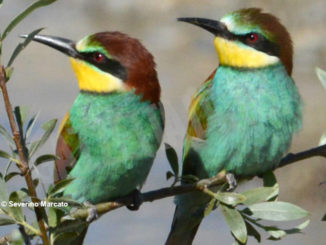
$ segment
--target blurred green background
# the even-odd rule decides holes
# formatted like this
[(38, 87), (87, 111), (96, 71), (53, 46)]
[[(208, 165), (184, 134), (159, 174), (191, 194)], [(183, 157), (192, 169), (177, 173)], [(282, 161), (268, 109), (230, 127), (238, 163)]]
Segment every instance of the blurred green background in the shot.
[[(293, 76), (304, 100), (304, 126), (300, 133), (294, 137), (291, 151), (295, 152), (310, 148), (317, 145), (322, 132), (326, 130), (326, 92), (320, 84), (315, 73), (316, 65), (326, 70), (326, 0), (320, 0), (200, 0), (166, 0), (162, 1), (146, 0), (61, 0), (47, 7), (38, 10), (30, 16), (4, 41), (4, 60), (8, 60), (10, 54), (19, 41), (19, 34), (28, 33), (40, 27), (47, 27), (42, 33), (60, 36), (76, 40), (94, 32), (119, 30), (139, 39), (151, 51), (155, 58), (162, 89), (162, 99), (166, 112), (166, 127), (164, 140), (176, 148), (181, 157), (182, 143), (186, 127), (187, 111), (191, 95), (219, 63), (213, 44), (213, 37), (208, 33), (193, 26), (176, 22), (177, 17), (193, 16), (218, 19), (230, 11), (246, 7), (259, 7), (279, 17), (291, 34), (294, 42), (295, 55)], [(53, 118), (62, 118), (73, 102), (78, 92), (77, 83), (67, 58), (58, 52), (38, 44), (31, 44), (16, 61), (14, 73), (8, 87), (14, 105), (28, 105), (33, 113), (41, 110), (40, 123)], [(312, 221), (304, 234), (290, 236), (279, 242), (263, 241), (262, 244), (278, 244), (301, 245), (305, 244), (324, 245), (326, 241), (326, 222), (320, 222), (322, 214), (326, 212), (326, 184), (318, 185), (326, 179), (326, 159), (316, 158), (294, 164), (276, 171), (281, 190), (280, 199), (297, 204), (311, 212)], [(174, 210), (173, 199), (169, 198), (152, 203), (146, 203), (136, 212), (131, 212), (123, 208), (105, 215), (90, 227), (85, 244), (163, 244), (169, 231)], [(194, 244), (232, 244), (232, 238), (220, 213), (215, 211), (202, 223)], [(165, 173), (169, 168), (162, 146), (143, 190), (151, 190), (170, 185), (165, 179)], [(25, 8), (31, 1), (5, 0), (0, 12), (1, 30), (21, 10)], [(41, 167), (42, 179), (47, 184), (52, 181), (52, 164), (45, 164)], [(42, 151), (54, 152), (56, 138), (54, 135)], [(0, 101), (0, 124), (8, 125), (2, 101)], [(253, 180), (241, 189), (255, 186), (261, 184), (260, 180)], [(12, 227), (0, 228), (0, 237), (8, 232)], [(12, 189), (23, 183), (14, 180), (10, 182)], [(251, 238), (248, 244), (257, 244)]]

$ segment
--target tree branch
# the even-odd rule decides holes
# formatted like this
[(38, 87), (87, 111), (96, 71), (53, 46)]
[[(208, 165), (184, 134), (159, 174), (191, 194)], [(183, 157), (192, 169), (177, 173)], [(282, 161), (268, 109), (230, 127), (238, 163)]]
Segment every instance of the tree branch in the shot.
[(313, 157), (320, 156), (326, 158), (326, 144), (308, 150), (297, 153), (296, 154), (290, 153), (283, 158), (277, 168), (283, 167), (298, 161), (304, 160)]
[[(222, 171), (216, 176), (212, 178), (208, 179), (204, 179), (197, 182), (193, 184), (185, 184), (178, 186), (168, 187), (144, 193), (139, 193), (140, 204), (144, 202), (150, 202), (172, 196), (183, 194), (191, 192), (200, 191), (205, 192), (209, 186), (210, 187), (226, 183), (226, 172)], [(124, 197), (120, 198), (113, 202), (100, 203), (95, 206), (98, 214), (103, 214), (110, 211), (114, 210), (123, 206), (127, 206), (133, 204), (134, 200), (134, 194), (131, 194)], [(78, 209), (74, 212), (69, 215), (71, 217), (75, 219), (80, 219), (85, 220), (88, 216), (88, 209), (82, 208), (83, 209)]]
[[(222, 184), (227, 183), (226, 172), (222, 171), (216, 176), (212, 178), (208, 179), (204, 179), (197, 182), (193, 184), (183, 184), (183, 185), (164, 188), (139, 194), (139, 198), (141, 203), (146, 202), (150, 202), (168, 197), (174, 196), (191, 192), (200, 191), (204, 192), (208, 195), (210, 193), (206, 191), (208, 187), (211, 187)], [(283, 167), (293, 163), (299, 161), (313, 157), (317, 156), (321, 156), (326, 158), (326, 145), (322, 145), (305, 151), (294, 154), (290, 153), (283, 158), (277, 168)], [(100, 203), (95, 206), (98, 214), (103, 214), (114, 210), (121, 207), (126, 206), (133, 204), (134, 200), (133, 194), (120, 198), (113, 202)], [(69, 216), (76, 219), (86, 220), (89, 214), (87, 208), (82, 208), (72, 212)], [(63, 217), (63, 221), (64, 219), (67, 217)]]
[[(22, 142), (22, 136), (16, 124), (6, 85), (6, 78), (4, 66), (0, 66), (0, 88), (1, 88), (5, 105), (7, 114), (12, 132), (14, 141), (17, 148), (18, 153), (20, 161), (17, 165), (25, 179), (31, 198), (34, 203), (39, 202), (39, 200), (37, 197), (36, 191), (34, 187), (31, 172), (28, 163), (28, 158), (24, 151), (24, 146)], [(42, 213), (46, 212), (43, 208), (39, 206), (34, 208), (40, 230), (42, 240), (44, 245), (49, 245), (49, 241), (46, 232), (44, 219)]]

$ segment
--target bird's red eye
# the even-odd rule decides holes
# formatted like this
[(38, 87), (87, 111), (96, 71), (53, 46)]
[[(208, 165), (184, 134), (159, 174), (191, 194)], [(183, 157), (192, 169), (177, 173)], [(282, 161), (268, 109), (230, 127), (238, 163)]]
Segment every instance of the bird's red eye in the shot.
[(256, 33), (250, 33), (248, 36), (249, 41), (252, 42), (256, 42), (258, 39), (258, 34)]
[(95, 61), (98, 62), (99, 62), (103, 61), (104, 57), (105, 56), (101, 53), (97, 52), (95, 52), (93, 56)]

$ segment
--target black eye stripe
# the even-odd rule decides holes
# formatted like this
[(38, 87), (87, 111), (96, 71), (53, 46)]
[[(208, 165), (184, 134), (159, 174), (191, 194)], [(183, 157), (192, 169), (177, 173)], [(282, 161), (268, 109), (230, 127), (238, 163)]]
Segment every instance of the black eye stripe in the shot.
[(280, 50), (278, 45), (274, 43), (273, 43), (260, 34), (258, 33), (254, 33), (257, 35), (257, 39), (255, 42), (251, 42), (249, 38), (249, 36), (251, 33), (250, 34), (242, 35), (235, 35), (236, 39), (250, 47), (254, 48), (257, 50), (267, 53), (267, 54), (279, 57), (280, 55)]
[(277, 44), (272, 42), (267, 39), (262, 35), (258, 33), (254, 33), (258, 35), (258, 37), (257, 41), (253, 42), (249, 41), (248, 35), (252, 34), (252, 33), (241, 35), (237, 35), (228, 31), (221, 37), (223, 37), (229, 40), (239, 41), (243, 43), (248, 46), (249, 46), (255, 49), (274, 56), (280, 57), (280, 48)]
[(124, 82), (127, 78), (127, 71), (126, 69), (119, 61), (107, 58), (102, 52), (103, 58), (100, 62), (95, 61), (94, 55), (100, 52), (82, 52), (80, 53), (81, 57), (79, 57), (79, 58), (97, 67), (101, 70), (105, 72), (109, 73), (123, 80)]

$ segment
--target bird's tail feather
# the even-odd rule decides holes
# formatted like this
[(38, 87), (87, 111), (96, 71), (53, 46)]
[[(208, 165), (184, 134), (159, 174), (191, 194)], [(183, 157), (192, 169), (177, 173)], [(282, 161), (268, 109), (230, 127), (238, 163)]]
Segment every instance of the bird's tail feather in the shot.
[(204, 217), (205, 208), (210, 199), (206, 194), (200, 193), (191, 193), (182, 195), (176, 198), (176, 207), (172, 224), (170, 232), (165, 245), (191, 245), (194, 239), (201, 222)]
[(200, 219), (198, 225), (194, 224), (190, 224), (189, 222), (189, 227), (185, 226), (184, 222), (181, 221), (182, 217), (178, 218), (176, 218), (178, 210), (178, 205), (176, 208), (170, 233), (166, 242), (165, 245), (188, 245), (192, 244), (192, 240), (193, 241), (199, 227), (201, 221)]

